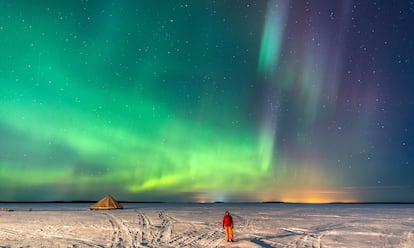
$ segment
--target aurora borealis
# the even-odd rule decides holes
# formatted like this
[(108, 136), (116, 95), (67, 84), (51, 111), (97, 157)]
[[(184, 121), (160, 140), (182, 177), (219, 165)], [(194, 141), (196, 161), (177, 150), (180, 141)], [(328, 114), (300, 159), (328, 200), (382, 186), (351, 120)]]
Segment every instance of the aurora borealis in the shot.
[(7, 1), (0, 1), (0, 158), (0, 201), (19, 201), (94, 200), (109, 193), (124, 201), (278, 201), (300, 202), (414, 201), (414, 95), (414, 38), (410, 31), (414, 22), (414, 1), (284, 1), (280, 0), (260, 1), (127, 1), (88, 0), (60, 1)]

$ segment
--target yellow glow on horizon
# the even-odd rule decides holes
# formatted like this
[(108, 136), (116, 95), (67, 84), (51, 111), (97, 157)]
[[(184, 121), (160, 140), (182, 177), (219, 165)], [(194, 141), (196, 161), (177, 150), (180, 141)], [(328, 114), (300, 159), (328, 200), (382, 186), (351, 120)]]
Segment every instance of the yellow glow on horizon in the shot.
[(355, 197), (353, 192), (349, 192), (338, 190), (331, 190), (327, 191), (323, 190), (289, 190), (282, 192), (277, 192), (270, 194), (266, 194), (261, 197), (261, 201), (265, 202), (269, 202), (276, 201), (274, 202), (297, 203), (318, 204), (333, 203), (337, 202), (344, 203), (353, 203), (361, 201)]

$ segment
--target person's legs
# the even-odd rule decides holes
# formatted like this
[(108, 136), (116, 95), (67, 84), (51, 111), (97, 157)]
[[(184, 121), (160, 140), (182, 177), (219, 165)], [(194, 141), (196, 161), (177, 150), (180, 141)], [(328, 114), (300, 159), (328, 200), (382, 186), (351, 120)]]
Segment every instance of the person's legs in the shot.
[(232, 227), (229, 227), (228, 233), (229, 231), (229, 237), (232, 242), (234, 241), (233, 230), (232, 232)]
[(230, 226), (225, 226), (225, 229), (226, 241), (229, 241), (229, 238), (232, 236), (230, 235), (231, 227)]

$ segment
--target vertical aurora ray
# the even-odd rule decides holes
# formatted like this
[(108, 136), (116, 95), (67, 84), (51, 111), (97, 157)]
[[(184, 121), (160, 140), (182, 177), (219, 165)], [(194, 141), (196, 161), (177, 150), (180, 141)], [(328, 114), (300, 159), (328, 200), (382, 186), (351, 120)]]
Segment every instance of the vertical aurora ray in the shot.
[[(274, 1), (272, 0), (267, 2), (267, 7), (261, 39), (258, 61), (258, 72), (261, 77), (266, 78), (263, 80), (267, 83), (271, 82), (278, 65), (278, 61), (280, 56), (280, 52), (283, 44), (283, 37), (288, 11), (289, 1)], [(277, 114), (275, 113), (277, 103), (270, 100), (265, 100), (264, 105), (262, 120), (261, 122), (258, 141), (261, 169), (263, 171), (267, 171), (274, 162), (274, 153), (276, 149), (275, 144), (275, 140), (277, 140)], [(264, 97), (266, 99), (273, 98), (269, 95)]]
[(275, 71), (279, 59), (280, 53), (283, 43), (283, 38), (284, 32), (288, 11), (289, 1), (280, 1), (272, 0), (268, 2), (267, 9), (264, 26), (262, 34), (261, 41), (259, 56), (258, 66), (259, 74), (266, 75)]

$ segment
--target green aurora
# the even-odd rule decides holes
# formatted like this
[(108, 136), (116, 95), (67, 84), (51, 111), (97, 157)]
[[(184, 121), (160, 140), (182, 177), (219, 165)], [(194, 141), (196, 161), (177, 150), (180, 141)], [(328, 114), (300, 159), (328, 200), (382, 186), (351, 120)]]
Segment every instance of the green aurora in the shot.
[[(380, 73), (364, 80), (373, 83), (357, 89), (351, 83), (359, 77), (357, 64), (348, 65), (344, 60), (346, 51), (344, 24), (351, 18), (351, 4), (331, 4), (328, 11), (313, 0), (314, 22), (308, 26), (297, 22), (305, 15), (303, 6), (292, 2), (260, 1), (173, 1), (6, 1), (0, 1), (0, 138), (0, 201), (51, 201), (94, 200), (110, 193), (120, 200), (137, 201), (290, 201), (311, 202), (377, 200), (401, 200), (393, 196), (395, 182), (403, 182), (397, 189), (408, 184), (397, 175), (407, 174), (408, 166), (390, 173), (391, 169), (382, 165), (406, 151), (386, 155), (384, 141), (394, 133), (381, 134), (375, 126), (385, 118), (380, 114), (385, 98), (374, 85), (386, 72), (376, 69)], [(383, 186), (391, 193), (384, 198), (378, 197)], [(339, 22), (329, 23), (334, 12), (338, 14)], [(411, 187), (402, 195), (410, 195)], [(346, 73), (351, 70), (356, 72), (350, 76)], [(389, 184), (377, 186), (379, 181)]]

